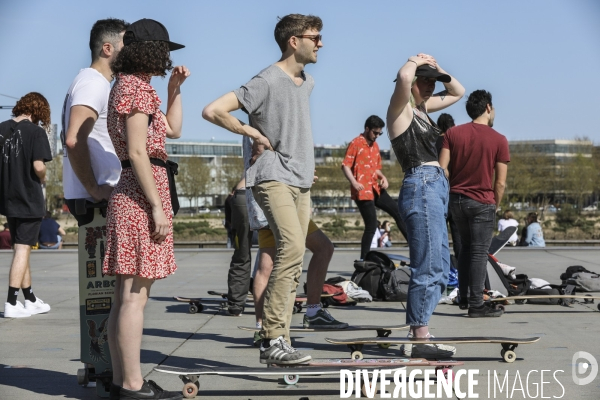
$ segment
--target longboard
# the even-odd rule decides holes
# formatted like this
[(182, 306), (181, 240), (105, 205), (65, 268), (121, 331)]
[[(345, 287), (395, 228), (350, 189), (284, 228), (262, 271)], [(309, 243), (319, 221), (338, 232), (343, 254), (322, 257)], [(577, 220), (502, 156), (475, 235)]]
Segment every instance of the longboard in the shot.
[(506, 246), (511, 236), (517, 231), (517, 227), (513, 226), (508, 227), (497, 235), (493, 237), (488, 250), (488, 254), (495, 255)]
[(410, 264), (410, 258), (402, 255), (397, 254), (393, 254), (385, 253), (392, 261), (398, 261), (399, 265), (402, 266), (409, 266)]
[[(303, 307), (303, 303), (307, 301), (307, 295), (303, 294), (296, 295), (293, 311), (294, 314), (302, 312)], [(215, 291), (210, 291), (206, 292), (210, 295), (219, 296), (227, 301), (228, 298), (228, 293), (224, 292)], [(251, 303), (254, 302), (254, 297), (250, 292), (247, 296), (247, 302)], [(331, 294), (323, 293), (320, 298), (331, 297), (341, 293)], [(322, 302), (322, 307), (326, 308), (328, 306)]]
[(90, 381), (96, 381), (96, 392), (99, 397), (109, 397), (110, 385), (112, 381), (112, 374), (111, 357), (108, 344), (108, 320), (114, 297), (116, 278), (112, 276), (104, 276), (102, 272), (106, 239), (106, 202), (94, 204), (81, 201), (81, 205), (77, 203), (75, 212), (79, 214), (85, 214), (88, 208), (94, 208), (94, 216), (92, 221), (86, 225), (79, 227), (78, 236), (78, 260), (79, 292), (80, 328), (80, 360), (84, 364), (83, 368), (77, 370), (77, 383), (86, 387)]
[[(328, 332), (351, 331), (377, 331), (377, 337), (382, 338), (387, 337), (395, 330), (408, 330), (410, 327), (410, 325), (400, 325), (382, 326), (360, 325), (355, 326), (348, 326), (347, 328), (331, 329), (305, 328), (301, 326), (291, 327), (290, 332), (298, 333), (299, 332)], [(238, 326), (238, 329), (256, 332), (262, 329), (254, 327), (246, 326)]]
[[(502, 302), (508, 300), (514, 301), (518, 304), (524, 303), (528, 300), (537, 299), (563, 299), (567, 300), (569, 299), (573, 300), (580, 299), (584, 300), (584, 304), (593, 304), (595, 300), (600, 300), (600, 296), (582, 295), (524, 295), (520, 296), (515, 296), (501, 297), (487, 300), (490, 302)], [(600, 303), (597, 308), (600, 310)], [(567, 305), (571, 303), (568, 301)]]
[(515, 348), (520, 344), (527, 344), (534, 343), (540, 340), (540, 337), (522, 338), (492, 337), (439, 337), (441, 338), (417, 339), (411, 339), (405, 338), (401, 339), (379, 338), (356, 338), (346, 339), (324, 338), (329, 343), (347, 345), (351, 351), (351, 355), (352, 359), (359, 359), (363, 358), (362, 349), (365, 344), (385, 345), (400, 344), (398, 345), (409, 344), (477, 344), (489, 343), (500, 344), (502, 347), (501, 356), (506, 362), (511, 363), (516, 360)]
[(452, 367), (465, 364), (454, 360), (429, 361), (424, 359), (394, 358), (378, 358), (376, 359), (362, 359), (358, 360), (348, 359), (314, 359), (308, 363), (292, 365), (285, 365), (269, 364), (267, 368), (227, 367), (202, 367), (190, 369), (177, 367), (161, 366), (154, 367), (154, 371), (164, 373), (178, 375), (184, 384), (182, 392), (185, 398), (192, 398), (196, 396), (200, 387), (199, 376), (204, 375), (249, 376), (282, 376), (285, 383), (289, 385), (295, 385), (302, 376), (338, 375), (341, 369), (370, 369), (391, 372), (411, 366), (432, 366), (445, 372)]

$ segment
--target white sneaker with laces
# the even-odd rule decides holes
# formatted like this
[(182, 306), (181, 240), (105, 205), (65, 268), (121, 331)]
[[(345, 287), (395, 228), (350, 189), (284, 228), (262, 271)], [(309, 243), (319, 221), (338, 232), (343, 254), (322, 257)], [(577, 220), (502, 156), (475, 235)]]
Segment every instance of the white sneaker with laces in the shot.
[[(455, 347), (443, 344), (406, 344), (401, 346), (401, 351), (406, 357), (432, 359), (443, 359), (452, 357), (457, 352)], [(407, 336), (409, 339), (413, 338), (412, 332), (409, 332)], [(434, 338), (434, 335), (428, 334), (427, 338)]]
[(4, 314), (4, 318), (22, 318), (29, 317), (32, 315), (30, 311), (26, 310), (26, 309), (21, 302), (17, 301), (14, 306), (8, 302), (5, 303)]
[(35, 302), (32, 302), (28, 300), (25, 300), (25, 309), (30, 312), (31, 315), (49, 312), (51, 308), (49, 304), (48, 304), (43, 301), (38, 297)]

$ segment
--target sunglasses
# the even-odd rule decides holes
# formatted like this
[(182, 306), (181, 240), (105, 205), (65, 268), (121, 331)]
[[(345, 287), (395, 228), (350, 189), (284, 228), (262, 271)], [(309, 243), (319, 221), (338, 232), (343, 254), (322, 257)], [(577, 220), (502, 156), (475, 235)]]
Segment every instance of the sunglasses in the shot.
[(322, 40), (323, 36), (320, 34), (316, 35), (295, 35), (295, 37), (302, 38), (306, 38), (312, 40), (316, 47), (321, 40)]
[(371, 132), (377, 136), (381, 136), (384, 132), (382, 131), (378, 131), (380, 132), (375, 131), (372, 129), (371, 128)]

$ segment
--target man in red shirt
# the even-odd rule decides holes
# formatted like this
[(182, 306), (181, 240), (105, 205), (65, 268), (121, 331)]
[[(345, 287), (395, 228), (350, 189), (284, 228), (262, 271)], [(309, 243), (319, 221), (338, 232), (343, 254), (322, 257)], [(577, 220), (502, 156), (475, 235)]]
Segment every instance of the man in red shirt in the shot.
[(486, 275), (487, 253), (495, 226), (495, 213), (504, 193), (507, 170), (507, 165), (510, 160), (509, 148), (507, 139), (492, 128), (495, 115), (491, 94), (484, 90), (477, 90), (470, 94), (466, 104), (467, 113), (474, 121), (451, 128), (445, 134), (439, 161), (450, 180), (450, 191), (449, 210), (458, 227), (462, 244), (458, 265), (460, 301), (461, 309), (469, 309), (468, 313), (469, 317), (500, 317), (503, 311), (483, 303), (483, 292)]
[(370, 249), (372, 240), (377, 228), (377, 218), (375, 206), (392, 216), (401, 232), (406, 238), (406, 228), (400, 217), (397, 204), (386, 191), (388, 184), (387, 180), (381, 171), (381, 159), (379, 147), (375, 140), (382, 134), (385, 123), (380, 117), (373, 115), (365, 121), (364, 131), (349, 144), (342, 166), (342, 170), (351, 184), (351, 198), (355, 201), (363, 219), (365, 227), (361, 242), (361, 260)]
[(12, 247), (12, 242), (8, 223), (4, 223), (4, 229), (0, 234), (0, 250), (10, 250)]

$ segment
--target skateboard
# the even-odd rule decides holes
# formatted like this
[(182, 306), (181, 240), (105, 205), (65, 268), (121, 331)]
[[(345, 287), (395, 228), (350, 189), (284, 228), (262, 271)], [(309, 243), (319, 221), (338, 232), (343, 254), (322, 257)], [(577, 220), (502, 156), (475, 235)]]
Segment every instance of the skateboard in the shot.
[(94, 208), (94, 217), (92, 222), (79, 228), (78, 237), (78, 253), (79, 295), (81, 350), (80, 360), (85, 366), (77, 371), (77, 378), (78, 384), (85, 386), (91, 381), (96, 381), (97, 396), (108, 398), (112, 376), (111, 358), (108, 343), (108, 320), (114, 296), (116, 278), (112, 276), (104, 276), (102, 272), (106, 239), (106, 202), (94, 204), (82, 201), (74, 211), (78, 214), (85, 213), (87, 208)]
[(156, 366), (153, 371), (178, 375), (184, 384), (182, 392), (185, 398), (194, 398), (200, 388), (199, 376), (204, 375), (247, 376), (282, 376), (284, 381), (288, 385), (295, 385), (302, 376), (339, 375), (341, 369), (355, 370), (360, 369), (370, 369), (391, 372), (411, 366), (432, 366), (445, 372), (455, 366), (464, 365), (460, 361), (450, 360), (430, 361), (423, 359), (416, 359), (400, 358), (394, 359), (380, 358), (376, 359), (363, 359), (359, 360), (345, 359), (314, 359), (308, 363), (292, 365), (284, 365), (270, 364), (265, 368), (231, 367), (200, 367), (192, 369), (164, 366)]
[[(301, 295), (296, 295), (293, 311), (294, 314), (302, 312), (303, 307), (303, 303), (307, 301), (307, 295), (303, 294), (299, 294)], [(228, 293), (225, 292), (211, 291), (206, 292), (210, 295), (219, 296), (226, 300), (228, 299)], [(332, 297), (335, 295), (342, 293), (331, 294), (323, 293), (320, 298)], [(247, 302), (254, 302), (254, 297), (250, 292), (248, 295)], [(321, 306), (324, 308), (328, 308), (328, 304), (322, 302)]]
[(219, 306), (219, 311), (228, 309), (227, 299), (219, 298), (191, 298), (175, 296), (173, 299), (179, 302), (189, 303), (188, 311), (192, 314), (194, 314), (198, 312), (202, 312), (204, 309), (204, 305), (201, 303), (217, 303)]
[(508, 227), (497, 235), (493, 237), (488, 250), (488, 254), (495, 255), (506, 246), (511, 236), (517, 231), (517, 227), (513, 226)]
[[(577, 299), (583, 300), (585, 304), (594, 304), (594, 300), (600, 300), (600, 296), (584, 295), (568, 295), (529, 295), (515, 296), (503, 297), (487, 300), (490, 302), (502, 302), (508, 300), (515, 301), (516, 304), (524, 304), (527, 300), (534, 299), (563, 299), (563, 304), (567, 306), (571, 304)], [(504, 305), (499, 305), (500, 308), (504, 309)], [(600, 304), (598, 304), (598, 308), (600, 311)]]
[(386, 253), (386, 254), (390, 259), (396, 263), (396, 260), (399, 264), (399, 266), (410, 266), (410, 258), (402, 255), (394, 254), (390, 254)]
[[(301, 326), (291, 327), (290, 332), (298, 333), (299, 332), (329, 332), (352, 331), (377, 331), (377, 338), (386, 338), (395, 330), (408, 330), (411, 325), (400, 325), (380, 326), (358, 325), (356, 326), (348, 326), (347, 328), (331, 329), (305, 328)], [(260, 328), (245, 326), (238, 326), (238, 329), (256, 332), (261, 330)], [(389, 343), (386, 347), (385, 343), (380, 343), (379, 348), (389, 348)]]
[(534, 343), (540, 340), (540, 337), (522, 338), (490, 337), (448, 337), (444, 338), (430, 338), (425, 340), (402, 338), (404, 339), (376, 338), (336, 339), (332, 338), (324, 339), (329, 343), (347, 345), (351, 352), (351, 359), (363, 359), (362, 349), (365, 344), (373, 344), (377, 345), (384, 344), (388, 345), (395, 344), (433, 344), (437, 343), (444, 344), (461, 344), (490, 343), (501, 344), (502, 347), (501, 356), (507, 363), (513, 363), (516, 359), (516, 354), (515, 349), (520, 344), (527, 344)]

